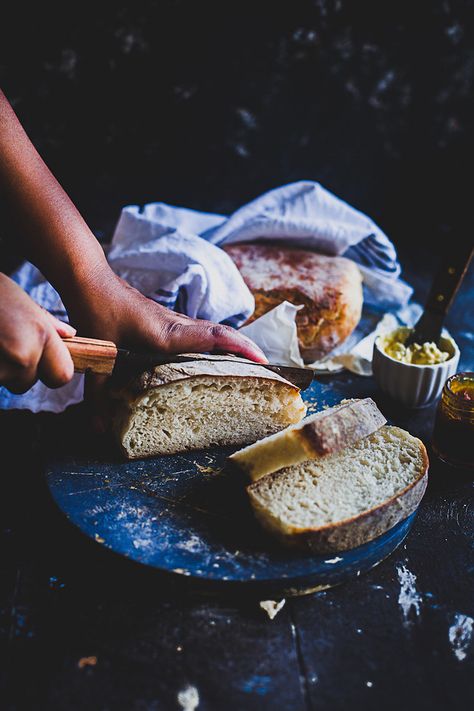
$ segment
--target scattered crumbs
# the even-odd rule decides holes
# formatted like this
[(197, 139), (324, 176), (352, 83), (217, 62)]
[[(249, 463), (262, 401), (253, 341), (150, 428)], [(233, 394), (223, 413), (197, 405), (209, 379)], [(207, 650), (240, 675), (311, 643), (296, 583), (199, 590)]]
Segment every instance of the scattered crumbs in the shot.
[(283, 607), (285, 605), (286, 599), (284, 598), (279, 602), (272, 600), (268, 600), (260, 601), (259, 605), (267, 614), (270, 620), (273, 620), (278, 613)]
[(102, 537), (97, 533), (95, 533), (95, 540), (100, 543), (105, 543), (105, 539)]
[[(335, 558), (325, 560), (324, 562), (328, 564), (334, 564), (339, 562), (343, 560), (341, 557), (336, 556)], [(360, 574), (360, 571), (359, 572)]]
[(97, 663), (97, 657), (95, 656), (86, 656), (88, 657), (84, 657), (80, 658), (77, 665), (79, 669), (82, 669), (86, 667), (95, 666)]
[(189, 685), (179, 692), (177, 697), (178, 703), (183, 710), (184, 711), (195, 711), (199, 704), (199, 696), (197, 688), (193, 686)]
[(222, 473), (223, 469), (223, 467), (217, 467), (207, 466), (201, 465), (196, 462), (195, 461), (195, 465), (199, 472), (203, 474), (210, 474), (216, 476)]
[(455, 615), (454, 622), (449, 629), (449, 640), (453, 653), (459, 661), (464, 661), (467, 655), (467, 650), (471, 642), (471, 638), (473, 630), (474, 619), (466, 615), (456, 613)]
[(356, 630), (357, 634), (362, 634), (362, 629), (358, 628)]
[(181, 652), (183, 650), (182, 646), (177, 646), (176, 651)]
[(366, 684), (367, 687), (372, 688), (373, 686), (373, 682), (369, 681), (367, 681)]
[(411, 624), (410, 616), (412, 612), (416, 618), (420, 613), (422, 598), (416, 587), (416, 576), (404, 565), (397, 568), (397, 573), (400, 586), (400, 590), (398, 602), (402, 610), (403, 617), (405, 626)]

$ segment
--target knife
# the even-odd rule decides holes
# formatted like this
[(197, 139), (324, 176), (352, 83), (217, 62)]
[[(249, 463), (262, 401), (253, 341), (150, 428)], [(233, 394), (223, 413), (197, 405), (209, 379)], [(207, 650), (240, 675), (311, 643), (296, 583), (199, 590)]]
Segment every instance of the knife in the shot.
[(113, 342), (76, 336), (62, 339), (70, 352), (74, 365), (75, 372), (83, 373), (87, 371), (113, 377), (120, 380), (133, 376), (158, 365), (174, 363), (182, 363), (200, 360), (223, 362), (227, 361), (238, 362), (244, 365), (260, 365), (270, 371), (279, 375), (303, 390), (310, 386), (314, 376), (314, 371), (309, 368), (271, 364), (258, 364), (252, 361), (236, 356), (223, 354), (213, 354), (191, 353), (180, 354), (142, 353), (119, 348)]
[(426, 342), (433, 342), (438, 345), (445, 319), (468, 268), (474, 253), (474, 249), (471, 245), (453, 250), (452, 244), (441, 259), (441, 265), (432, 283), (428, 298), (421, 316), (414, 327), (405, 343), (407, 347), (415, 343), (422, 344)]

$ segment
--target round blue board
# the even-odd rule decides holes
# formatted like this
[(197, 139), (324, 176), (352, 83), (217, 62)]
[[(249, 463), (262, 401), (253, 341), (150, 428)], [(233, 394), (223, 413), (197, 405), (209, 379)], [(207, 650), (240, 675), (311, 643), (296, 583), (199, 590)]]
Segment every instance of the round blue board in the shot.
[[(139, 563), (170, 573), (188, 576), (215, 584), (245, 584), (273, 594), (299, 594), (335, 585), (353, 576), (367, 571), (389, 555), (403, 541), (413, 522), (414, 514), (371, 542), (349, 551), (323, 556), (308, 552), (285, 549), (266, 536), (253, 518), (242, 481), (223, 471), (226, 458), (234, 448), (216, 448), (197, 452), (130, 462), (70, 457), (51, 463), (46, 472), (49, 487), (54, 499), (70, 521), (96, 542)], [(341, 394), (334, 394), (321, 383), (316, 382), (303, 394), (311, 409), (340, 401)]]

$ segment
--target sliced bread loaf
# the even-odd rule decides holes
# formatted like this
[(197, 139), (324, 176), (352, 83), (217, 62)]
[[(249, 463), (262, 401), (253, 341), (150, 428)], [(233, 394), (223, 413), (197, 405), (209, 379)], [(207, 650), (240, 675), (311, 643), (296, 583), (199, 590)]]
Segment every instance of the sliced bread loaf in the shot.
[(230, 455), (230, 460), (242, 470), (254, 481), (274, 471), (338, 451), (362, 438), (367, 436), (385, 424), (386, 420), (371, 398), (350, 400), (307, 417), (298, 424), (290, 426), (284, 430), (254, 443)]
[(324, 553), (350, 549), (374, 539), (411, 514), (417, 507), (424, 493), (427, 483), (428, 459), (425, 447), (421, 441), (398, 427), (385, 426), (335, 454), (301, 463), (270, 474), (249, 486), (247, 490), (256, 515), (265, 528), (285, 543)]
[(237, 359), (230, 358), (226, 361), (198, 360), (186, 363), (161, 365), (133, 380), (112, 394), (115, 402), (114, 430), (125, 456), (130, 459), (167, 454), (219, 445), (241, 445), (275, 432), (301, 420), (306, 411), (298, 388), (278, 375), (256, 364), (243, 364)]

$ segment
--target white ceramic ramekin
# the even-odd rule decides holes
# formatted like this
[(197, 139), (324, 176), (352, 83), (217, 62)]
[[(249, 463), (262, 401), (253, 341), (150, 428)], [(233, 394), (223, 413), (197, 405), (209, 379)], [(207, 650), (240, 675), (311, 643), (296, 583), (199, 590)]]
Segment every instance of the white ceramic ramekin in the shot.
[(456, 372), (460, 356), (460, 352), (455, 342), (450, 338), (441, 337), (443, 349), (453, 354), (446, 362), (430, 365), (407, 364), (396, 360), (383, 351), (379, 340), (385, 336), (380, 336), (375, 339), (372, 366), (375, 379), (382, 390), (407, 407), (414, 408), (424, 407), (433, 403), (440, 396), (445, 380)]

